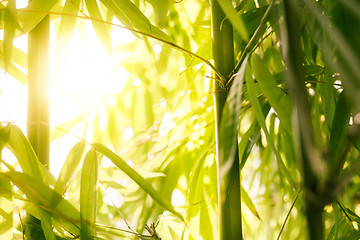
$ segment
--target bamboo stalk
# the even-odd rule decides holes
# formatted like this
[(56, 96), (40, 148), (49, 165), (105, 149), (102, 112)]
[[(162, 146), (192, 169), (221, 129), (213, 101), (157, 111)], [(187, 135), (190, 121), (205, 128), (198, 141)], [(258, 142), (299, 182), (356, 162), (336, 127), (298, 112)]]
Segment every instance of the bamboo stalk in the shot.
[(317, 157), (317, 152), (309, 105), (305, 87), (305, 74), (302, 66), (303, 60), (303, 53), (302, 53), (299, 17), (299, 12), (296, 5), (299, 1), (289, 0), (284, 0), (284, 4), (286, 28), (285, 27), (282, 35), (283, 45), (284, 58), (287, 69), (287, 79), (288, 79), (294, 106), (294, 125), (294, 137), (297, 144), (297, 158), (302, 175), (305, 187), (304, 191), (305, 213), (308, 229), (308, 239), (313, 240), (320, 240), (324, 239), (323, 210), (324, 202), (319, 191), (321, 182), (318, 178), (322, 176), (321, 163), (321, 159)]
[(41, 163), (48, 167), (49, 167), (49, 146), (50, 142), (49, 119), (49, 46), (50, 21), (50, 17), (46, 16), (33, 30), (29, 32), (28, 49), (28, 121), (27, 136), (35, 151)]
[[(218, 191), (219, 213), (219, 226), (220, 240), (237, 240), (242, 239), (241, 205), (240, 186), (240, 180), (239, 159), (237, 153), (229, 172), (224, 175), (223, 176), (219, 170), (223, 167), (225, 159), (223, 159), (219, 153), (219, 145), (220, 125), (221, 117), (228, 93), (226, 86), (226, 79), (220, 79), (218, 78), (214, 80), (214, 92), (213, 92), (215, 108), (216, 150), (217, 148), (218, 180)], [(213, 55), (215, 67), (222, 76), (227, 76), (234, 68), (234, 57), (233, 34), (233, 29), (229, 21), (222, 22), (225, 16), (225, 15), (216, 0), (211, 0), (212, 18)]]
[[(27, 136), (40, 162), (49, 168), (50, 129), (49, 128), (49, 68), (50, 26), (50, 16), (48, 14), (33, 30), (29, 31), (28, 40), (28, 113)], [(46, 238), (45, 237), (40, 226), (40, 220), (28, 214), (26, 221), (27, 226), (25, 234), (32, 239)]]

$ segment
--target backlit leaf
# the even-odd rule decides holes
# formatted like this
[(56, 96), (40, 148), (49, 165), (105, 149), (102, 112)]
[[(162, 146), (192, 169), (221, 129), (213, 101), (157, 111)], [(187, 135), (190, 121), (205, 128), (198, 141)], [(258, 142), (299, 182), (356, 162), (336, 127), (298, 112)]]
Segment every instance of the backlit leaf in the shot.
[(25, 9), (20, 12), (18, 16), (20, 26), (23, 32), (28, 32), (34, 28), (51, 10), (59, 0), (32, 0)]
[[(251, 74), (251, 72), (250, 68), (246, 68), (246, 84), (247, 90), (250, 100), (252, 103), (254, 112), (258, 122), (263, 130), (265, 134), (266, 139), (271, 148), (275, 154), (276, 158), (279, 168), (285, 175), (291, 187), (296, 187), (295, 183), (291, 175), (285, 165), (278, 151), (275, 146), (275, 144), (269, 133), (269, 132), (266, 126), (265, 118), (261, 109), (261, 107), (257, 97), (256, 92), (254, 80)], [(287, 115), (290, 116), (292, 115)]]
[[(107, 28), (102, 17), (99, 7), (96, 0), (85, 0), (85, 2), (91, 18), (96, 19), (91, 21), (94, 27), (96, 33), (98, 37), (102, 43), (105, 49), (110, 53), (111, 53), (111, 39)], [(101, 21), (96, 21), (99, 20)]]
[(254, 54), (252, 57), (251, 62), (252, 70), (256, 80), (257, 80), (264, 94), (267, 98), (272, 107), (278, 115), (279, 118), (289, 132), (291, 132), (291, 118), (288, 117), (292, 115), (290, 100), (286, 94), (279, 88), (275, 80), (268, 70), (263, 62), (258, 55)]
[(54, 190), (61, 195), (65, 194), (66, 188), (71, 178), (75, 172), (77, 168), (82, 156), (85, 149), (86, 144), (84, 142), (80, 142), (73, 146), (66, 159), (55, 185)]
[(255, 216), (260, 220), (261, 220), (261, 219), (258, 212), (257, 211), (254, 204), (248, 194), (243, 187), (242, 185), (241, 187), (241, 199), (244, 204), (245, 202), (245, 204), (254, 215)]
[(167, 210), (174, 214), (182, 220), (183, 220), (183, 217), (179, 213), (175, 211), (172, 205), (157, 192), (155, 190), (149, 182), (147, 181), (132, 168), (121, 158), (109, 149), (107, 148), (103, 145), (99, 143), (94, 143), (96, 144), (92, 144), (92, 145), (95, 149), (103, 154), (108, 158), (118, 167), (134, 181), (147, 193), (161, 206)]
[(5, 62), (4, 64), (5, 68), (4, 69), (6, 73), (10, 65), (12, 54), (13, 45), (13, 41), (15, 34), (16, 29), (18, 25), (17, 22), (16, 1), (14, 0), (9, 0), (6, 6), (4, 16), (4, 42), (3, 40), (4, 48), (4, 58)]
[(12, 239), (13, 235), (13, 208), (14, 208), (12, 200), (12, 187), (10, 182), (8, 179), (0, 177), (0, 224), (1, 228), (0, 233), (0, 239)]
[(97, 206), (98, 198), (98, 158), (95, 149), (91, 149), (86, 155), (84, 161), (82, 169), (81, 177), (80, 196), (80, 207), (81, 229), (81, 239), (89, 239), (95, 237), (96, 233), (95, 225), (96, 219)]
[(217, 0), (218, 4), (219, 4), (229, 20), (235, 29), (245, 41), (249, 41), (248, 36), (247, 30), (244, 23), (242, 19), (239, 15), (237, 15), (236, 11), (232, 5), (230, 1)]
[(219, 154), (223, 157), (219, 157), (224, 161), (222, 169), (219, 169), (220, 173), (220, 176), (225, 176), (232, 166), (237, 153), (238, 143), (238, 133), (237, 129), (238, 125), (241, 106), (242, 88), (245, 72), (245, 68), (247, 64), (247, 57), (243, 63), (233, 82), (231, 87), (222, 113), (220, 127), (220, 131)]

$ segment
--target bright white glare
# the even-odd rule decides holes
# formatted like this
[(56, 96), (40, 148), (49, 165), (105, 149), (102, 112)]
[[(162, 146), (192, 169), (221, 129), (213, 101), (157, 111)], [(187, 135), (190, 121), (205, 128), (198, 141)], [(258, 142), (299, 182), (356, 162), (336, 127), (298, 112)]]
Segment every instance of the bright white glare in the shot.
[(164, 137), (171, 129), (175, 127), (176, 124), (174, 120), (172, 120), (172, 116), (171, 112), (165, 112), (162, 119), (161, 124), (159, 128), (159, 133), (160, 137)]
[[(9, 74), (6, 74), (4, 78), (1, 79), (0, 84), (0, 107), (1, 111), (0, 122), (13, 122), (20, 127), (22, 131), (26, 131), (26, 126), (27, 112), (26, 108), (27, 104), (27, 92), (25, 87), (16, 80), (12, 78)], [(0, 74), (4, 76), (4, 73), (1, 69)]]
[(115, 106), (116, 104), (116, 98), (112, 96), (110, 97), (109, 98), (107, 102), (108, 105), (111, 106)]
[(106, 129), (108, 122), (108, 120), (105, 114), (101, 114), (99, 120), (99, 126), (100, 130), (104, 131)]
[[(2, 159), (6, 161), (6, 163), (11, 164), (9, 165), (13, 165), (17, 160), (16, 158), (9, 149), (5, 147), (4, 149), (3, 147), (2, 154)], [(2, 163), (1, 169), (2, 169), (6, 168)]]
[(103, 198), (103, 202), (108, 205), (118, 208), (119, 208), (125, 203), (124, 198), (121, 193), (117, 190), (113, 188), (109, 187), (106, 189), (106, 193)]
[(130, 127), (126, 127), (123, 133), (123, 138), (124, 140), (128, 140), (132, 138), (134, 136), (134, 132), (132, 128)]
[(17, 10), (19, 8), (24, 8), (28, 6), (28, 0), (17, 0), (16, 2), (16, 6)]
[(115, 165), (110, 159), (104, 156), (101, 161), (101, 167), (105, 168), (114, 167)]
[(153, 48), (153, 51), (157, 54), (161, 53), (162, 49), (161, 45), (159, 44), (155, 44)]
[[(50, 109), (51, 129), (74, 117), (85, 112), (88, 116), (89, 124), (95, 119), (95, 114), (100, 112), (103, 114), (105, 110), (104, 105), (108, 104), (113, 106), (117, 103), (114, 95), (122, 91), (126, 83), (129, 73), (126, 69), (119, 65), (118, 60), (121, 59), (121, 52), (112, 55), (105, 50), (94, 32), (93, 27), (90, 21), (84, 21), (75, 28), (74, 34), (69, 46), (68, 54), (63, 62), (53, 64), (51, 70), (52, 74), (51, 78), (50, 95), (51, 107)], [(27, 91), (25, 87), (7, 73), (0, 81), (0, 108), (2, 111), (0, 121), (9, 122), (15, 122), (26, 134), (27, 108)], [(79, 141), (70, 135), (65, 135), (66, 141), (56, 141), (51, 144), (50, 159), (50, 170), (55, 177), (58, 175), (69, 151), (74, 144)], [(111, 32), (112, 36), (113, 44), (126, 44), (135, 41), (134, 35), (127, 30), (114, 26)], [(84, 137), (85, 125), (80, 124), (71, 129), (71, 133), (81, 137), (92, 139), (92, 128), (88, 128)], [(14, 46), (27, 53), (27, 34), (14, 39)], [(56, 29), (55, 25), (58, 26), (58, 20), (54, 20), (55, 24), (51, 24), (50, 39), (51, 50), (54, 51), (56, 37)], [(104, 114), (100, 119), (100, 128), (103, 129), (107, 126), (107, 120)], [(27, 6), (27, 1), (17, 0), (17, 8), (22, 8)], [(79, 32), (79, 27), (84, 26), (83, 36)], [(18, 66), (20, 70), (26, 74), (26, 70)], [(51, 52), (51, 62), (53, 59), (55, 53)], [(0, 74), (5, 74), (0, 69)], [(0, 33), (3, 36), (3, 29)], [(60, 73), (56, 76), (54, 73)]]
[(172, 194), (171, 201), (172, 205), (175, 207), (177, 207), (184, 206), (186, 202), (185, 196), (184, 195), (179, 189), (175, 189)]
[(307, 91), (309, 91), (309, 95), (312, 96), (316, 95), (315, 94), (315, 92), (312, 88), (308, 88), (310, 89)]
[[(122, 44), (126, 44), (134, 42), (136, 38), (129, 30), (119, 27), (113, 26), (112, 31), (112, 39), (114, 40), (114, 44), (118, 45)], [(113, 23), (117, 25), (123, 26), (123, 25), (115, 16), (113, 19)]]
[(135, 78), (134, 80), (133, 78), (132, 85), (132, 86), (137, 87), (141, 85), (141, 80), (139, 78)]
[(166, 107), (167, 103), (166, 99), (162, 98), (160, 100), (160, 106), (164, 109)]

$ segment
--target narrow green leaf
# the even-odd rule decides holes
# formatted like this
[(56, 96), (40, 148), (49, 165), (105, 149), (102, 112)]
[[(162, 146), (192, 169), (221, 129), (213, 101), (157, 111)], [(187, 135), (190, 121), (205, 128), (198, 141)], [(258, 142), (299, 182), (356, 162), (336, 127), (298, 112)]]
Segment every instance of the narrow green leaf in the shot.
[[(25, 86), (26, 86), (27, 82), (27, 76), (21, 71), (13, 64), (10, 61), (10, 65), (8, 66), (7, 73), (9, 74), (22, 84)], [(5, 64), (4, 55), (1, 51), (0, 54), (0, 67), (3, 69), (5, 69)]]
[(4, 58), (5, 62), (4, 64), (5, 68), (4, 69), (6, 73), (9, 68), (10, 64), (12, 55), (13, 43), (13, 41), (15, 34), (16, 29), (18, 25), (17, 22), (16, 1), (14, 0), (9, 0), (5, 8), (4, 19), (4, 42), (3, 40), (4, 48)]
[(50, 134), (50, 141), (53, 141), (58, 138), (62, 137), (67, 134), (68, 131), (76, 125), (82, 122), (82, 121), (86, 115), (87, 114), (81, 114), (79, 115), (74, 117), (67, 120), (60, 125), (53, 129)]
[(291, 132), (291, 118), (289, 117), (292, 113), (290, 100), (285, 94), (278, 86), (274, 78), (266, 67), (265, 65), (258, 55), (254, 54), (252, 57), (251, 62), (253, 73), (261, 88), (265, 96), (267, 97), (270, 104), (277, 114), (280, 120), (289, 133)]
[(14, 208), (12, 200), (12, 187), (10, 182), (8, 179), (0, 177), (0, 224), (1, 228), (0, 233), (0, 239), (12, 239), (13, 235), (13, 208)]
[[(169, 43), (173, 43), (173, 39), (171, 38), (165, 33), (155, 26), (151, 24), (144, 14), (129, 0), (120, 0), (116, 1), (112, 0), (100, 0), (111, 12), (112, 10), (114, 14), (119, 21), (124, 24), (124, 26), (130, 29), (136, 29), (141, 32), (156, 39), (160, 39)], [(139, 37), (139, 35), (133, 32), (132, 32), (135, 36)]]
[[(66, 62), (67, 53), (68, 53), (72, 37), (76, 24), (77, 18), (72, 16), (77, 15), (79, 10), (80, 4), (80, 0), (66, 0), (63, 10), (63, 14), (64, 14), (61, 18), (60, 25), (57, 34), (55, 46), (54, 61), (54, 65), (58, 67), (53, 69), (56, 71), (61, 71), (62, 67), (62, 63)], [(58, 75), (56, 72), (53, 75)], [(71, 16), (65, 16), (67, 15), (73, 15)]]
[(39, 212), (41, 222), (41, 226), (46, 239), (47, 240), (55, 240), (56, 238), (54, 233), (52, 229), (52, 220), (50, 214), (44, 211), (41, 211), (39, 208), (38, 214)]
[(257, 211), (255, 206), (252, 201), (245, 189), (244, 189), (242, 185), (241, 186), (241, 198), (242, 202), (246, 205), (256, 218), (257, 217), (260, 221), (261, 219)]
[(103, 145), (99, 143), (94, 143), (96, 144), (92, 144), (92, 145), (95, 149), (103, 154), (108, 158), (118, 167), (134, 181), (147, 193), (161, 206), (167, 210), (174, 214), (178, 217), (183, 221), (184, 221), (184, 219), (182, 215), (175, 211), (172, 205), (157, 192), (155, 190), (149, 182), (147, 181), (132, 168), (121, 158), (109, 149), (107, 148)]
[(229, 20), (235, 29), (245, 41), (249, 41), (247, 30), (241, 16), (237, 15), (237, 13), (230, 1), (218, 0), (217, 0), (218, 4), (219, 4)]
[[(244, 166), (250, 154), (252, 149), (256, 142), (260, 134), (260, 127), (258, 122), (254, 121), (246, 132), (242, 137), (239, 143), (239, 156), (241, 160), (240, 163), (240, 168), (241, 170)], [(262, 106), (262, 111), (264, 116), (267, 116), (271, 108), (270, 104), (267, 101), (263, 107)]]
[(66, 159), (54, 188), (54, 190), (58, 193), (63, 196), (66, 190), (68, 184), (71, 178), (75, 172), (77, 168), (85, 149), (86, 145), (84, 142), (80, 142), (76, 144), (75, 144), (69, 153)]
[[(296, 188), (296, 185), (284, 163), (282, 159), (281, 158), (280, 154), (276, 148), (273, 139), (272, 139), (266, 126), (265, 118), (261, 109), (261, 107), (256, 94), (255, 84), (251, 74), (251, 69), (247, 66), (246, 73), (246, 85), (248, 94), (253, 107), (254, 112), (258, 122), (263, 130), (265, 134), (266, 139), (271, 148), (275, 154), (277, 162), (278, 165), (280, 170), (283, 171), (291, 187)], [(288, 117), (291, 116), (290, 114)]]
[(99, 7), (96, 0), (85, 0), (86, 5), (91, 18), (93, 18), (101, 21), (101, 22), (93, 20), (92, 21), (93, 26), (98, 37), (102, 43), (105, 49), (110, 53), (111, 53), (111, 40), (108, 29), (107, 28), (102, 17)]
[(32, 0), (25, 9), (19, 13), (18, 17), (20, 26), (22, 30), (24, 33), (28, 32), (34, 28), (49, 12), (59, 0)]
[[(12, 62), (21, 67), (25, 69), (26, 67), (27, 69), (27, 55), (25, 52), (18, 48), (14, 46), (13, 45), (12, 52)], [(0, 51), (2, 56), (4, 52), (4, 47), (3, 49), (4, 44), (3, 40), (0, 40)]]
[(317, 65), (306, 65), (302, 66), (304, 67), (305, 76), (317, 76), (323, 73), (324, 71), (324, 67)]
[(266, 50), (263, 57), (263, 60), (272, 71), (272, 73), (278, 73), (284, 70), (283, 62), (282, 59), (281, 54), (278, 48), (274, 47), (270, 47), (266, 49)]
[(105, 2), (111, 2), (116, 5), (116, 9), (120, 9), (120, 10), (132, 24), (137, 30), (142, 31), (148, 32), (151, 31), (152, 26), (150, 22), (144, 14), (129, 0), (102, 0), (106, 6)]
[(80, 220), (80, 214), (78, 210), (66, 200), (64, 199), (52, 189), (46, 185), (40, 180), (32, 175), (25, 173), (13, 171), (9, 173), (0, 173), (0, 178), (2, 177), (8, 179), (16, 185), (36, 207), (39, 211), (43, 211), (47, 212), (55, 219), (60, 222), (63, 227), (68, 231), (76, 235), (79, 234), (79, 228), (77, 224)]
[[(351, 112), (351, 107), (349, 102), (346, 98), (345, 91), (342, 91), (339, 96), (337, 102), (330, 135), (330, 144), (329, 148), (332, 154), (333, 159), (338, 159), (344, 148), (346, 141), (347, 133)], [(336, 163), (334, 167), (338, 167)]]
[(80, 206), (81, 228), (81, 239), (88, 239), (92, 238), (96, 236), (96, 230), (95, 226), (97, 209), (98, 195), (98, 159), (96, 151), (92, 148), (86, 155), (84, 161), (82, 169), (81, 179), (80, 196)]
[(238, 133), (237, 129), (238, 125), (241, 106), (242, 88), (245, 73), (245, 69), (247, 64), (247, 57), (246, 57), (234, 80), (231, 87), (222, 113), (220, 127), (219, 155), (223, 156), (218, 159), (223, 159), (224, 163), (220, 165), (223, 168), (219, 169), (220, 172), (220, 176), (226, 176), (231, 167), (232, 166), (237, 153), (238, 141)]
[(10, 149), (17, 159), (20, 165), (23, 172), (35, 176), (39, 180), (45, 182), (45, 177), (40, 169), (39, 165), (40, 163), (31, 145), (17, 126), (13, 125), (8, 125), (4, 128), (10, 128), (10, 134), (7, 146)]
[[(101, 0), (101, 1), (109, 10), (113, 12), (113, 13), (120, 22), (126, 27), (130, 29), (136, 29), (130, 20), (122, 10), (117, 6), (113, 0)], [(133, 32), (131, 33), (135, 35), (133, 36), (139, 37), (139, 35)]]

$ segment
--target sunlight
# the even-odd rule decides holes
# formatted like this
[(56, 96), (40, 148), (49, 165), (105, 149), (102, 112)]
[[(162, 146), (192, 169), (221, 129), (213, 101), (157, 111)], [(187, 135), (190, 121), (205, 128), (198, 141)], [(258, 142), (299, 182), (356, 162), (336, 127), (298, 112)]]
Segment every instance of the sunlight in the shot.
[[(63, 62), (56, 57), (54, 49), (56, 45), (56, 28), (59, 28), (60, 18), (51, 22), (50, 36), (52, 69), (50, 93), (51, 110), (50, 108), (51, 129), (80, 114), (87, 113), (91, 122), (96, 113), (104, 112), (106, 104), (115, 105), (116, 101), (115, 95), (122, 91), (129, 76), (129, 72), (118, 63), (123, 57), (121, 52), (113, 50), (113, 54), (106, 51), (98, 39), (94, 30), (91, 22), (86, 20), (79, 20), (70, 43), (68, 54)], [(0, 107), (3, 113), (0, 121), (5, 122), (15, 122), (26, 134), (26, 125), (27, 91), (25, 87), (11, 76), (7, 74), (1, 79), (0, 86)], [(62, 149), (70, 147), (78, 140), (74, 139), (70, 140), (71, 136), (58, 141), (52, 144), (50, 171), (57, 177), (66, 158), (68, 152)], [(117, 27), (113, 27), (111, 33), (112, 44), (114, 48), (123, 44), (127, 44), (135, 41), (135, 36), (125, 29)], [(22, 35), (14, 40), (14, 46), (27, 53), (27, 35)], [(84, 132), (84, 128), (78, 127), (72, 129), (71, 133), (83, 138)], [(108, 121), (105, 115), (102, 115), (100, 119), (100, 129), (105, 129)], [(17, 8), (23, 8), (27, 6), (27, 1), (17, 0)], [(128, 131), (125, 135), (129, 139), (132, 134)], [(21, 70), (26, 74), (26, 69), (16, 66)], [(121, 23), (114, 18), (114, 23), (121, 25)], [(91, 136), (92, 130), (88, 130), (87, 136)], [(64, 49), (57, 49), (61, 53)], [(3, 29), (0, 33), (3, 37)], [(140, 84), (139, 78), (136, 84)]]

